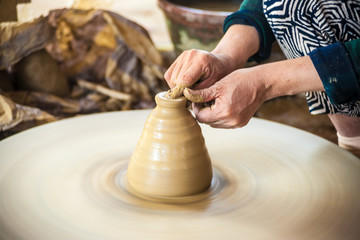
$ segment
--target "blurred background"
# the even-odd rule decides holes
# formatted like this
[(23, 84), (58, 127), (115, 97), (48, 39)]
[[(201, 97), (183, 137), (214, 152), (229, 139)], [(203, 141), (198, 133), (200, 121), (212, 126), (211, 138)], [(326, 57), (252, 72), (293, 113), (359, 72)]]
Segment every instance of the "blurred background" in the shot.
[[(37, 125), (79, 115), (101, 112), (150, 108), (154, 107), (154, 94), (168, 89), (163, 77), (164, 72), (182, 51), (193, 48), (202, 49), (210, 51), (222, 37), (222, 23), (225, 17), (240, 6), (242, 0), (212, 0), (208, 1), (170, 0), (52, 0), (0, 0), (0, 139)], [(332, 141), (336, 142), (335, 130), (326, 116), (310, 116), (304, 96), (300, 95), (283, 97), (266, 102), (255, 115), (258, 117), (284, 123), (308, 131)], [(285, 59), (278, 46), (274, 44), (272, 55), (267, 62)], [(257, 63), (248, 63), (251, 66)]]
[[(171, 49), (172, 47), (171, 41), (167, 33), (166, 24), (161, 10), (157, 5), (157, 0), (138, 0), (134, 1), (122, 0), (55, 0), (51, 1), (43, 0), (18, 0), (16, 5), (16, 0), (10, 1), (12, 4), (12, 11), (15, 16), (16, 14), (15, 10), (17, 10), (17, 21), (22, 22), (30, 21), (42, 15), (47, 15), (49, 11), (53, 9), (66, 8), (91, 9), (100, 9), (112, 11), (138, 23), (148, 30), (156, 46), (162, 49)], [(0, 8), (4, 11), (4, 7)], [(0, 15), (3, 16), (3, 12)]]

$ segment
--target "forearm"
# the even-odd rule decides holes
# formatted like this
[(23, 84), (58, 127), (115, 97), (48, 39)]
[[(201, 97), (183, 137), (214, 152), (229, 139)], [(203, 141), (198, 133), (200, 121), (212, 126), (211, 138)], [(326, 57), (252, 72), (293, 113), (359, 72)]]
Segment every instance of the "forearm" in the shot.
[(227, 31), (217, 46), (211, 53), (219, 55), (224, 55), (227, 60), (227, 64), (231, 69), (233, 71), (244, 66), (248, 59), (253, 55), (259, 50), (260, 42), (258, 33), (254, 26), (250, 26), (237, 24), (231, 26)]
[(239, 10), (227, 16), (224, 22), (223, 28), (224, 32), (227, 32), (231, 26), (238, 25), (238, 24), (252, 26), (257, 30), (259, 42), (259, 47), (257, 52), (248, 59), (259, 63), (264, 60), (268, 58), (270, 55), (272, 44), (275, 40), (275, 38), (271, 28), (264, 14), (263, 9), (263, 0), (244, 0), (241, 5)]
[(323, 85), (319, 76), (309, 56), (305, 56), (295, 59), (293, 59), (276, 62), (257, 66), (252, 68), (253, 74), (256, 74), (262, 81), (265, 91), (264, 100), (268, 100), (276, 97), (288, 95), (292, 95), (303, 92), (310, 91), (323, 91), (324, 89)]
[(359, 101), (360, 97), (360, 86), (358, 78), (360, 71), (358, 48), (360, 44), (359, 39), (345, 44), (353, 44), (349, 55), (341, 43), (337, 43), (317, 50), (304, 57), (267, 64), (253, 68), (255, 74), (261, 74), (267, 94), (266, 99), (274, 98), (278, 96), (289, 95), (307, 91), (326, 91), (331, 101), (335, 104), (339, 104), (351, 101)]

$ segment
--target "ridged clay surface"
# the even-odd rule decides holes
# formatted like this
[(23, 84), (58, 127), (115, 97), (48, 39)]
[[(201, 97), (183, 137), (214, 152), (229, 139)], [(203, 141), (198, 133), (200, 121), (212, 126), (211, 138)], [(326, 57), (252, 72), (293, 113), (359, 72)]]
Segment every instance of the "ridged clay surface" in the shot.
[(166, 91), (156, 95), (155, 99), (157, 104), (156, 108), (151, 112), (146, 122), (136, 148), (131, 158), (127, 173), (128, 182), (131, 189), (137, 193), (153, 197), (180, 197), (193, 195), (201, 192), (210, 186), (212, 175), (212, 168), (210, 159), (201, 130), (200, 126), (186, 107), (186, 99), (182, 97), (174, 99), (169, 99), (165, 97)]

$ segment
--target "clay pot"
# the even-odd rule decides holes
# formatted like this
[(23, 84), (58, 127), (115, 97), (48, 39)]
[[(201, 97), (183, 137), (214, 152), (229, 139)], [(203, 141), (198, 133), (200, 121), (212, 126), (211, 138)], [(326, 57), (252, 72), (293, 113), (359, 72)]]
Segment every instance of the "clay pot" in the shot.
[(202, 135), (200, 126), (186, 107), (186, 99), (183, 97), (175, 99), (168, 99), (164, 96), (166, 92), (161, 92), (156, 95), (155, 100), (157, 104), (156, 108), (150, 114), (145, 124), (142, 134), (128, 166), (127, 177), (129, 188), (140, 194), (152, 197), (177, 197), (194, 195), (203, 191), (209, 187), (212, 179), (212, 168), (210, 158)]
[(172, 41), (177, 55), (186, 50), (191, 49), (200, 49), (210, 51), (215, 47), (223, 35), (223, 24), (225, 17), (239, 9), (242, 0), (219, 0), (203, 1), (197, 0), (193, 1), (187, 0), (158, 0), (158, 5), (163, 12), (165, 16), (168, 29)]

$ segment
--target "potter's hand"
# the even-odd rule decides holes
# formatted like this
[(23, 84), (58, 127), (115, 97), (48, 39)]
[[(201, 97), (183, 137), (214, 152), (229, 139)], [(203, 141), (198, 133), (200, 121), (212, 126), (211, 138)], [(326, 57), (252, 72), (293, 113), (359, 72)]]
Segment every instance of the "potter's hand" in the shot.
[(192, 86), (197, 83), (193, 88), (196, 89), (206, 88), (211, 86), (216, 82), (231, 72), (244, 66), (249, 57), (256, 53), (259, 50), (260, 42), (257, 30), (253, 27), (239, 24), (236, 24), (230, 27), (215, 49), (211, 52), (196, 50), (189, 50), (182, 53), (166, 72), (164, 76), (170, 88), (176, 88), (182, 90), (186, 87)]
[[(196, 117), (199, 122), (208, 124), (213, 127), (220, 128), (230, 128), (241, 127), (246, 125), (255, 112), (265, 100), (266, 87), (262, 82), (260, 77), (250, 73), (249, 69), (242, 69), (233, 72), (222, 79), (209, 88), (194, 90), (186, 88), (184, 95), (189, 99), (194, 102), (193, 107)], [(209, 107), (205, 107), (200, 103), (213, 101), (213, 104)]]
[(204, 51), (198, 50), (189, 50), (182, 53), (170, 67), (167, 71), (164, 76), (168, 84), (171, 88), (178, 87), (189, 87), (193, 85), (198, 82), (196, 88), (205, 88), (210, 86), (223, 77), (227, 74), (231, 72), (233, 68), (234, 62), (231, 57), (225, 54), (216, 54)]
[[(305, 56), (299, 58), (275, 62), (254, 67), (237, 70), (228, 75), (208, 88), (197, 90), (185, 89), (184, 94), (188, 99), (194, 103), (193, 106), (195, 114), (199, 122), (205, 123), (218, 128), (230, 128), (241, 127), (246, 125), (255, 112), (264, 101), (277, 97), (287, 95), (291, 95), (307, 91), (323, 91), (324, 88), (317, 72), (309, 56)], [(195, 103), (214, 102), (210, 107), (201, 107), (204, 105)]]

